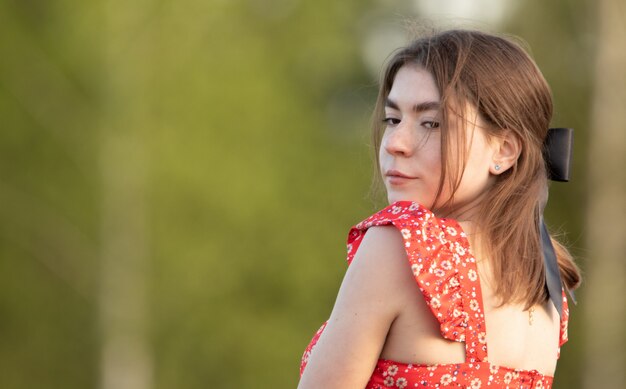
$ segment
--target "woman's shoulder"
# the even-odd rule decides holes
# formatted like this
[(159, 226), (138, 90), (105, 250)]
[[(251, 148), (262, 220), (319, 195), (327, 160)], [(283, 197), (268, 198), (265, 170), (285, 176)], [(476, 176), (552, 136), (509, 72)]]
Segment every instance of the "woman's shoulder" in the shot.
[[(479, 309), (477, 296), (479, 288), (475, 260), (469, 246), (467, 236), (457, 221), (453, 219), (437, 218), (433, 212), (417, 203), (404, 201), (395, 203), (374, 214), (352, 228), (348, 240), (348, 263), (355, 261), (359, 266), (374, 270), (370, 273), (376, 276), (377, 271), (385, 272), (388, 280), (405, 279), (409, 283), (417, 283), (432, 313), (440, 322), (441, 334), (449, 340), (464, 341), (469, 320), (469, 311), (476, 313)], [(411, 277), (406, 278), (407, 272)]]

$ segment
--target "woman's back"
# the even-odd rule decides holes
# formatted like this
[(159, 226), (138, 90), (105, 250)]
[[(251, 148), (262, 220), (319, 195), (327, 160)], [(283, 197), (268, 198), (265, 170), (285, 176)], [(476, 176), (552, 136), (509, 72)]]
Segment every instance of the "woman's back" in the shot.
[[(553, 304), (548, 301), (529, 310), (525, 310), (523, 304), (509, 304), (501, 306), (494, 292), (487, 259), (482, 259), (473, 248), (477, 246), (471, 238), (472, 234), (468, 233), (470, 246), (475, 257), (478, 276), (482, 292), (489, 360), (491, 364), (525, 370), (536, 370), (545, 375), (554, 375), (558, 354), (560, 326), (560, 318)], [(446, 363), (465, 363), (465, 350), (463, 344), (442, 338), (439, 328), (439, 323), (428, 307), (406, 263), (406, 255), (402, 238), (394, 227), (382, 227), (389, 254), (388, 261), (400, 265), (395, 267), (398, 281), (398, 299), (402, 300), (404, 308), (391, 326), (381, 354), (381, 358), (409, 363), (430, 365)], [(459, 223), (466, 232), (472, 231), (469, 224)]]
[(559, 354), (560, 318), (553, 304), (548, 300), (543, 304), (534, 306), (531, 311), (524, 310), (524, 306), (521, 304), (498, 307), (498, 301), (493, 296), (493, 291), (481, 280), (487, 330), (487, 341), (489, 345), (489, 361), (494, 364), (526, 370), (536, 370), (543, 374), (552, 376), (555, 371)]

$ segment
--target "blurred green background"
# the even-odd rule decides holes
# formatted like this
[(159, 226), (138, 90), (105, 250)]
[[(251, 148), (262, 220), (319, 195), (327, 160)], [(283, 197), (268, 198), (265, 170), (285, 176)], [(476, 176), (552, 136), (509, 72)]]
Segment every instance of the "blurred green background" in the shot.
[[(135, 1), (1, 0), (0, 11), (0, 388), (295, 388), (301, 354), (313, 334), (329, 314), (345, 269), (345, 239), (349, 228), (384, 203), (369, 195), (372, 167), (369, 145), (369, 116), (374, 102), (379, 66), (386, 56), (406, 39), (406, 20), (426, 18), (439, 25), (471, 26), (523, 36), (552, 87), (557, 108), (553, 124), (577, 129), (573, 183), (553, 185), (547, 217), (552, 227), (563, 230), (585, 270), (586, 145), (590, 123), (593, 56), (597, 34), (594, 3), (579, 0), (490, 2), (467, 10), (464, 19), (433, 2), (369, 0), (141, 0)], [(584, 287), (573, 310), (569, 343), (563, 348), (555, 387), (582, 388), (585, 346)]]

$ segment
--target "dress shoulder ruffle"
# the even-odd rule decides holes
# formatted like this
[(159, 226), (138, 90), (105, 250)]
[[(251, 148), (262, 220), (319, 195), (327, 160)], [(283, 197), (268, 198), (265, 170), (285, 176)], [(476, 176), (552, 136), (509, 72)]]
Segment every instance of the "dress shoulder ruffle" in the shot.
[(481, 292), (474, 257), (471, 252), (466, 234), (455, 220), (436, 217), (431, 211), (418, 203), (407, 201), (394, 202), (356, 225), (350, 230), (347, 243), (348, 247), (348, 263), (352, 262), (363, 238), (370, 227), (377, 226), (392, 225), (401, 232), (408, 261), (416, 281), (430, 309), (439, 322), (442, 336), (450, 340), (461, 342), (471, 341), (475, 344), (476, 358), (487, 354)]

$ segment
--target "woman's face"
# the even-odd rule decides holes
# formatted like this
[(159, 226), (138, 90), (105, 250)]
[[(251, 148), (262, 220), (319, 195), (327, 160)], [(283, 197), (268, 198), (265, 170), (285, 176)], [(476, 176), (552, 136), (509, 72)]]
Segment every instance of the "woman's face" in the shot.
[[(379, 153), (381, 172), (387, 192), (389, 203), (404, 200), (414, 201), (428, 207), (433, 206), (439, 185), (442, 168), (441, 163), (440, 93), (431, 74), (417, 65), (404, 65), (397, 73), (385, 105), (385, 128)], [(481, 127), (483, 123), (472, 106), (465, 109), (466, 125), (467, 161), (460, 185), (454, 195), (453, 205), (461, 211), (473, 208), (493, 180), (488, 170), (493, 161), (494, 150)], [(443, 191), (434, 205), (433, 212), (450, 197), (452, 190), (444, 185)], [(461, 166), (463, 157), (449, 151), (452, 166)], [(450, 113), (449, 126), (459, 125), (459, 118)], [(455, 129), (449, 128), (449, 134), (455, 139)]]

